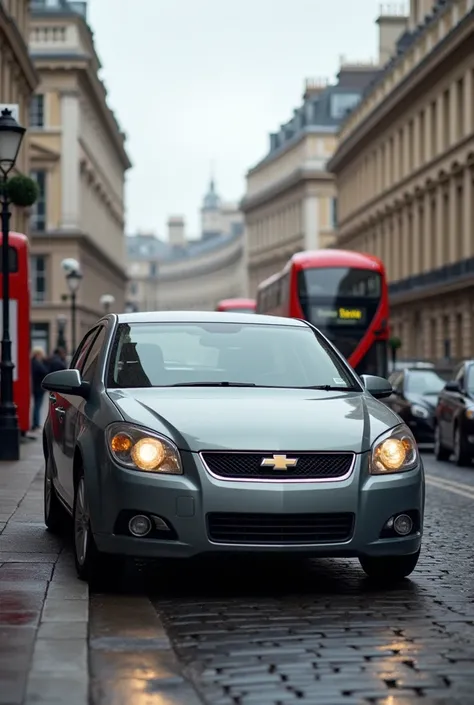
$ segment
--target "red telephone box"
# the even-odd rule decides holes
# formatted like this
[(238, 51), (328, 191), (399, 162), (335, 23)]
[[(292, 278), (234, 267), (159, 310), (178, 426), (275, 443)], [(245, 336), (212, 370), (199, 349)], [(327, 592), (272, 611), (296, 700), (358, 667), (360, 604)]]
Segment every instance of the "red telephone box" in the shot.
[[(30, 330), (30, 296), (28, 237), (17, 232), (9, 232), (10, 290), (10, 335), (12, 343), (12, 360), (14, 364), (13, 374), (14, 382), (14, 399), (17, 409), (20, 430), (25, 433), (29, 431), (31, 424), (30, 416), (31, 394)], [(1, 340), (3, 320), (1, 305), (0, 308), (0, 340)], [(2, 276), (0, 267), (0, 302), (2, 298)], [(0, 263), (1, 259), (2, 245), (0, 240)]]

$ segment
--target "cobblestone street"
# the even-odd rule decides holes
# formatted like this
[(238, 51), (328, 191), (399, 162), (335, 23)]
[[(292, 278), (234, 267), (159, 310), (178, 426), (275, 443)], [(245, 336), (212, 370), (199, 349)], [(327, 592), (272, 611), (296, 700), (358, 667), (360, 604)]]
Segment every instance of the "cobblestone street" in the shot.
[[(427, 516), (423, 557), (411, 581), (387, 592), (370, 586), (356, 560), (323, 560), (305, 566), (277, 563), (269, 564), (212, 562), (174, 569), (172, 573), (157, 573), (142, 586), (161, 619), (182, 665), (182, 674), (194, 685), (203, 702), (215, 705), (244, 705), (301, 702), (337, 705), (372, 702), (393, 705), (436, 703), (472, 705), (474, 648), (474, 588), (472, 580), (474, 519), (474, 471), (435, 461), (431, 454), (426, 454), (427, 482)], [(130, 619), (128, 628), (115, 630), (113, 612), (124, 614), (119, 597), (94, 595), (91, 604), (92, 671), (97, 693), (103, 692), (94, 703), (126, 703), (120, 698), (128, 672), (134, 671), (134, 692), (144, 696), (135, 702), (161, 703), (163, 682), (155, 672), (160, 658), (153, 652), (153, 629), (147, 596), (134, 604), (145, 612), (140, 620)], [(109, 610), (109, 638), (114, 634), (117, 638), (108, 655), (108, 670), (104, 673), (104, 644), (94, 641), (105, 610)], [(168, 674), (168, 692), (184, 687), (171, 667)], [(130, 591), (131, 583), (122, 587)]]
[[(283, 562), (203, 562), (146, 572), (130, 566), (119, 585), (92, 594), (87, 615), (87, 587), (76, 580), (69, 548), (51, 537), (42, 527), (42, 476), (39, 444), (33, 443), (16, 473), (10, 472), (8, 489), (3, 469), (0, 551), (0, 702), (4, 705), (67, 703), (71, 705), (199, 705), (240, 705), (289, 703), (419, 705), (428, 703), (472, 705), (474, 648), (474, 588), (472, 579), (474, 520), (474, 470), (436, 462), (430, 454), (424, 455), (427, 472), (427, 511), (422, 559), (411, 580), (388, 591), (371, 586), (355, 560), (323, 560), (304, 565)], [(86, 661), (87, 619), (89, 639), (89, 665)]]

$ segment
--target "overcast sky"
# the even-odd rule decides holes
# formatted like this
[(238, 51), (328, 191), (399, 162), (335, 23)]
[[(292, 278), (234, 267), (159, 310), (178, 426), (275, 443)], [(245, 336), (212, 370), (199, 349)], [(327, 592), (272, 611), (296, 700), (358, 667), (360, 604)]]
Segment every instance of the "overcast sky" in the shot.
[(198, 210), (207, 187), (213, 163), (219, 195), (226, 200), (239, 200), (245, 192), (245, 172), (266, 154), (269, 134), (290, 118), (293, 110), (301, 103), (305, 78), (335, 78), (342, 54), (350, 61), (376, 59), (378, 42), (375, 22), (379, 9), (379, 0), (159, 0), (89, 0), (89, 20), (103, 67), (101, 76), (108, 90), (109, 103), (128, 137), (128, 150), (134, 166), (127, 176), (127, 233), (132, 234), (140, 230), (151, 230), (166, 238), (166, 220), (170, 214), (182, 214), (186, 217), (188, 235), (195, 236), (199, 233)]

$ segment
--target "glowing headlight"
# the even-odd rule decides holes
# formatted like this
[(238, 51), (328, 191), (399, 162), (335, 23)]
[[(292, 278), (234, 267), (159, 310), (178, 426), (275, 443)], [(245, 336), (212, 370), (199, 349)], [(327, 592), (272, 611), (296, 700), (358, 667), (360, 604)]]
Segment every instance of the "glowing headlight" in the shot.
[(429, 413), (425, 407), (416, 404), (412, 404), (414, 405), (411, 405), (411, 413), (412, 413), (414, 417), (426, 419), (429, 415)]
[(470, 420), (473, 420), (474, 418), (474, 408), (470, 408), (465, 411), (466, 418)]
[(407, 471), (416, 467), (419, 461), (419, 455), (415, 440), (409, 429), (404, 424), (397, 427), (378, 439), (377, 439), (372, 448), (372, 452), (370, 464), (370, 470), (371, 474), (387, 474)]
[(126, 423), (113, 423), (107, 430), (107, 443), (109, 451), (115, 461), (126, 468), (140, 471), (164, 474), (183, 474), (180, 456), (177, 447), (168, 439), (159, 435)]

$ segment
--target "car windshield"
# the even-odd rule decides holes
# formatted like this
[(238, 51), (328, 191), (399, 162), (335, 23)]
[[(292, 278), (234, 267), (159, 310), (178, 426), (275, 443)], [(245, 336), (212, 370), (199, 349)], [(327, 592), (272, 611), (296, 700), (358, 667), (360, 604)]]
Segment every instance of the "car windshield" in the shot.
[(444, 388), (446, 383), (436, 372), (429, 370), (419, 370), (409, 372), (406, 377), (405, 390), (408, 393), (424, 395), (437, 394)]
[(348, 366), (336, 356), (325, 340), (306, 326), (225, 323), (143, 323), (121, 324), (116, 334), (108, 369), (108, 386), (118, 388), (152, 387), (181, 385), (239, 385), (299, 388), (320, 386), (355, 389), (362, 392), (360, 385)]

